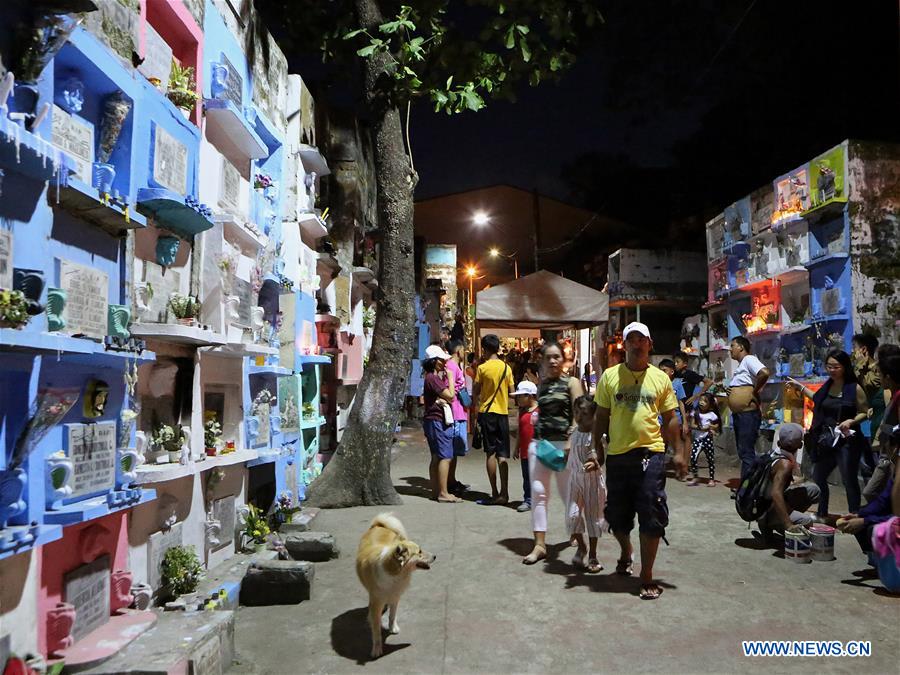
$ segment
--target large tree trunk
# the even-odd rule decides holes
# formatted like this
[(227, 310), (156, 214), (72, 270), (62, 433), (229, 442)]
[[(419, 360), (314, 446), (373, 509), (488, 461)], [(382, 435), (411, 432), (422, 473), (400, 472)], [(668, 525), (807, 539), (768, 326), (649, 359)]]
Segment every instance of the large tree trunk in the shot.
[[(366, 100), (372, 116), (379, 224), (381, 235), (381, 257), (379, 269), (379, 293), (372, 349), (349, 416), (348, 423), (336, 452), (321, 476), (310, 487), (307, 503), (313, 506), (336, 508), (360, 505), (398, 504), (402, 501), (393, 486), (390, 473), (391, 447), (403, 399), (406, 394), (415, 323), (414, 304), (413, 190), (416, 181), (404, 148), (400, 113), (396, 105), (387, 103), (377, 96), (377, 80), (387, 67), (387, 56), (380, 54), (365, 61)], [(355, 0), (360, 26), (372, 30), (383, 21), (377, 0)]]

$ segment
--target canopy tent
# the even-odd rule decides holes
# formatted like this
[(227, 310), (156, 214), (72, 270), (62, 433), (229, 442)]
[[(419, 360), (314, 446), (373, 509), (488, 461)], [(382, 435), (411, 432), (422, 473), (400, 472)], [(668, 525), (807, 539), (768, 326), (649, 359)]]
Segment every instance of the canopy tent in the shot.
[(587, 328), (606, 322), (608, 318), (608, 294), (596, 290), (547, 271), (539, 271), (514, 281), (481, 291), (476, 294), (476, 314), (477, 328), (538, 329), (558, 330)]

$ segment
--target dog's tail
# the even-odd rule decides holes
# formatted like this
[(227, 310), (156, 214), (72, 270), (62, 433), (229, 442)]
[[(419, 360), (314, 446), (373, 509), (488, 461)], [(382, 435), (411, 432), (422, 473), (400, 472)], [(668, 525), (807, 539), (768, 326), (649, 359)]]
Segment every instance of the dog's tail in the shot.
[(374, 518), (369, 527), (381, 526), (394, 532), (402, 538), (407, 539), (408, 537), (405, 528), (398, 518), (393, 515), (393, 513), (381, 513)]

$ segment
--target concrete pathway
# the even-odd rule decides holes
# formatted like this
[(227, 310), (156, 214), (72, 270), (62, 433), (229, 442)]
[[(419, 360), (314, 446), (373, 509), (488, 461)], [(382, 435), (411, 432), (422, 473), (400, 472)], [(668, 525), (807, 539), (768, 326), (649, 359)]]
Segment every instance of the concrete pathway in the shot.
[[(368, 507), (322, 512), (314, 526), (334, 533), (344, 552), (339, 560), (317, 565), (313, 599), (298, 606), (239, 608), (235, 630), (237, 661), (232, 673), (450, 673), (591, 672), (732, 673), (764, 668), (772, 672), (814, 672), (895, 673), (900, 655), (900, 600), (881, 594), (876, 581), (861, 580), (854, 572), (866, 566), (854, 538), (838, 536), (835, 561), (796, 565), (759, 546), (735, 513), (726, 488), (687, 487), (670, 479), (668, 489), (672, 523), (657, 562), (657, 576), (666, 588), (658, 602), (640, 601), (637, 581), (613, 574), (618, 549), (612, 536), (600, 541), (600, 556), (607, 569), (598, 575), (576, 574), (570, 564), (573, 549), (567, 547), (560, 500), (552, 495), (549, 540), (553, 545), (549, 562), (527, 568), (520, 560), (530, 549), (530, 515), (508, 508), (479, 506), (473, 502), (484, 493), (471, 492), (463, 504), (440, 504), (427, 500), (424, 490), (428, 456), (419, 431), (399, 433), (393, 474), (405, 504), (394, 509), (415, 541), (438, 556), (431, 570), (417, 572), (399, 610), (400, 635), (387, 637), (384, 657), (368, 663), (369, 639), (365, 622), (367, 597), (355, 576), (354, 557), (359, 537), (381, 508)], [(743, 657), (740, 641), (763, 639), (798, 640), (871, 640), (870, 658)], [(487, 486), (481, 451), (474, 451), (460, 466), (461, 480), (481, 489)], [(512, 467), (512, 497), (521, 497), (519, 466)]]

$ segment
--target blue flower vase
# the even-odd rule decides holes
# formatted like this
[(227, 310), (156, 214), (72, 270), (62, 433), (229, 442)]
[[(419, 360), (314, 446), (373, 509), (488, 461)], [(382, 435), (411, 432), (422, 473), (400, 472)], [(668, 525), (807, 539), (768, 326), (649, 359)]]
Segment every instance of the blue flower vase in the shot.
[(227, 91), (227, 83), (230, 73), (229, 67), (223, 63), (211, 63), (211, 83), (210, 88), (212, 98), (217, 99), (223, 98), (223, 94)]
[(112, 184), (116, 175), (115, 167), (111, 163), (95, 162), (92, 168), (92, 180), (93, 186), (101, 193), (109, 194), (112, 190)]
[(26, 504), (22, 497), (27, 481), (27, 476), (24, 470), (18, 468), (0, 472), (0, 529), (4, 529), (10, 519), (23, 513), (26, 508)]

